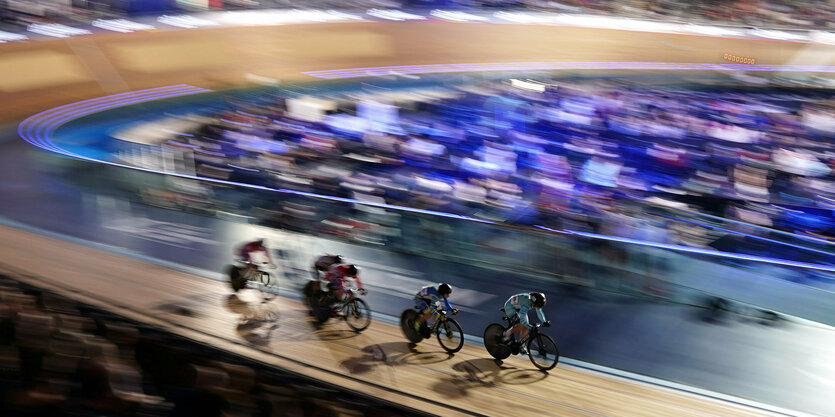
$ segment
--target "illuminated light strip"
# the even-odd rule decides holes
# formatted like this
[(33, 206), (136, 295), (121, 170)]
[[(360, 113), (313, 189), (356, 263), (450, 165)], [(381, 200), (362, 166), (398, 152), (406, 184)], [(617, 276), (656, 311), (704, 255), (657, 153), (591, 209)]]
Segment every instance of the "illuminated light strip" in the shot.
[(57, 119), (53, 118), (53, 122), (46, 126), (42, 125), (36, 130), (36, 138), (57, 148), (57, 145), (51, 142), (48, 134), (61, 125), (84, 116), (101, 111), (117, 107), (158, 99), (198, 93), (208, 91), (203, 89), (190, 89), (156, 94), (139, 98), (133, 98), (110, 103), (90, 108), (86, 108), (70, 114), (61, 119)]
[[(69, 109), (77, 111), (54, 114), (42, 120), (38, 120), (35, 132), (35, 139), (42, 143), (55, 148), (59, 148), (49, 138), (47, 134), (41, 135), (45, 132), (50, 132), (62, 124), (89, 114), (108, 109), (151, 100), (187, 94), (192, 94), (205, 91), (194, 87), (186, 87), (180, 89), (167, 91), (148, 95), (147, 94), (137, 97), (131, 97), (109, 102), (95, 106), (86, 106), (79, 109)], [(45, 123), (52, 121), (49, 125)]]
[(47, 36), (62, 38), (66, 38), (83, 35), (92, 34), (92, 32), (88, 30), (55, 23), (34, 23), (27, 26), (27, 31)]
[(136, 94), (110, 98), (88, 102), (82, 105), (83, 102), (69, 104), (61, 107), (61, 111), (54, 111), (58, 108), (49, 110), (37, 114), (31, 117), (26, 119), (23, 123), (29, 122), (30, 120), (39, 123), (44, 120), (69, 114), (71, 112), (83, 109), (98, 108), (116, 103), (124, 102), (127, 100), (140, 100), (148, 97), (161, 95), (195, 89), (197, 87), (183, 86), (182, 87), (170, 88), (163, 90), (148, 91), (141, 94)]
[(184, 84), (154, 88), (123, 93), (76, 102), (50, 109), (27, 118), (18, 127), (18, 134), (27, 142), (41, 148), (65, 155), (79, 157), (53, 144), (50, 138), (50, 132), (65, 122), (96, 112), (126, 105), (163, 98), (206, 92), (211, 90), (195, 87)]
[(8, 32), (0, 31), (0, 43), (3, 43), (13, 41), (24, 41), (30, 39), (26, 35)]
[(236, 165), (229, 163), (227, 163), (227, 166), (238, 169), (254, 172), (260, 172), (260, 170)]
[(104, 100), (89, 101), (80, 106), (81, 102), (62, 106), (62, 110), (51, 109), (32, 116), (23, 122), (29, 125), (41, 124), (48, 121), (71, 114), (75, 114), (90, 109), (97, 109), (120, 106), (124, 103), (134, 101), (142, 101), (152, 97), (166, 96), (172, 94), (178, 94), (187, 91), (194, 91), (195, 87), (185, 86), (171, 89), (150, 91), (141, 94), (125, 95), (120, 95), (120, 97), (108, 98)]
[(731, 259), (744, 260), (777, 265), (795, 267), (835, 273), (835, 267), (809, 263), (757, 256), (711, 250), (668, 244), (644, 241), (628, 238), (597, 234), (586, 232), (565, 230), (561, 231), (549, 228), (545, 226), (535, 225), (534, 227), (551, 232), (563, 233), (592, 238), (616, 242), (633, 244), (663, 249), (667, 249), (679, 252), (685, 252)]
[(27, 133), (32, 137), (31, 126), (41, 122), (40, 119), (50, 117), (58, 113), (66, 113), (66, 111), (95, 104), (110, 102), (121, 99), (128, 96), (137, 98), (160, 91), (170, 91), (174, 89), (181, 89), (189, 86), (183, 85), (175, 85), (177, 86), (164, 87), (117, 94), (115, 95), (86, 100), (61, 106), (39, 113), (28, 118), (21, 123), (21, 125), (27, 125)]
[(706, 70), (729, 71), (814, 72), (835, 72), (835, 66), (811, 65), (795, 65), (733, 64), (691, 63), (651, 62), (557, 62), (549, 63), (533, 62), (529, 63), (521, 62), (519, 63), (484, 63), (438, 64), (352, 68), (328, 70), (308, 71), (302, 73), (315, 77), (328, 79), (345, 78), (379, 75), (388, 75), (393, 73), (408, 74), (455, 72), (472, 71), (530, 70), (587, 69), (585, 70), (604, 69), (635, 70), (648, 69), (673, 70)]
[(106, 107), (102, 107), (93, 109), (88, 109), (84, 111), (72, 114), (62, 119), (59, 119), (48, 125), (44, 126), (40, 126), (36, 132), (36, 138), (50, 145), (55, 148), (62, 149), (51, 141), (48, 133), (50, 133), (63, 124), (90, 114), (116, 107), (162, 98), (172, 97), (181, 95), (198, 93), (202, 91), (195, 91), (193, 92), (183, 92), (176, 94), (172, 94), (158, 95), (144, 98), (140, 100), (133, 100), (119, 103), (115, 103)]
[(44, 114), (83, 104), (94, 102), (101, 102), (106, 100), (113, 99), (130, 95), (145, 94), (143, 93), (161, 90), (165, 90), (187, 86), (186, 84), (178, 84), (169, 86), (152, 88), (150, 89), (131, 91), (112, 95), (83, 100), (78, 102), (71, 103), (57, 107), (44, 111), (38, 114)]
[[(174, 90), (138, 97), (132, 97), (106, 103), (95, 106), (88, 106), (77, 109), (70, 109), (75, 111), (54, 114), (42, 120), (39, 120), (35, 132), (36, 139), (41, 139), (42, 143), (58, 147), (49, 140), (48, 136), (41, 137), (41, 134), (46, 130), (50, 131), (71, 120), (79, 118), (89, 114), (108, 109), (130, 104), (162, 98), (192, 93), (192, 88), (184, 88), (182, 89)], [(47, 125), (46, 123), (51, 121), (53, 122)]]
[[(20, 126), (34, 124), (38, 122), (38, 119), (42, 118), (54, 113), (63, 112), (68, 109), (81, 106), (81, 105), (102, 103), (122, 98), (126, 96), (136, 96), (146, 94), (157, 91), (169, 90), (186, 86), (185, 84), (173, 85), (175, 86), (160, 87), (144, 90), (132, 91), (108, 96), (89, 99), (57, 107), (41, 112), (26, 119), (22, 122)], [(31, 127), (27, 131), (31, 134)]]

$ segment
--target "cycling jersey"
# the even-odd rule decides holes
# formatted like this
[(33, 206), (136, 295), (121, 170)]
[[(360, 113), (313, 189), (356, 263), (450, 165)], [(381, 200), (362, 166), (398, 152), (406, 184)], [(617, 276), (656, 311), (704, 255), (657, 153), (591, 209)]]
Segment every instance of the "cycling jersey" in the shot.
[(430, 285), (422, 288), (415, 296), (415, 305), (417, 307), (425, 312), (431, 309), (432, 304), (438, 305), (438, 303), (443, 302), (445, 310), (453, 310), (453, 308), (449, 302), (448, 299), (443, 297), (438, 290), (437, 286)]
[(257, 241), (253, 241), (245, 244), (241, 246), (237, 249), (236, 254), (239, 258), (247, 262), (253, 262), (252, 255), (258, 253), (263, 253), (266, 258), (268, 262), (272, 262), (268, 249)]
[(331, 286), (340, 290), (344, 288), (344, 284), (347, 278), (353, 278), (356, 282), (358, 290), (363, 288), (363, 287), (358, 275), (351, 276), (346, 274), (351, 265), (345, 264), (341, 264), (337, 265), (334, 265), (330, 267), (324, 280), (330, 281)]
[[(518, 314), (519, 322), (529, 328), (531, 328), (527, 315), (529, 310), (533, 308), (532, 302), (529, 293), (522, 293), (511, 296), (504, 305), (505, 312), (507, 316), (512, 318), (514, 314)], [(535, 309), (538, 317), (539, 321), (544, 323), (546, 320), (544, 313), (542, 309)]]

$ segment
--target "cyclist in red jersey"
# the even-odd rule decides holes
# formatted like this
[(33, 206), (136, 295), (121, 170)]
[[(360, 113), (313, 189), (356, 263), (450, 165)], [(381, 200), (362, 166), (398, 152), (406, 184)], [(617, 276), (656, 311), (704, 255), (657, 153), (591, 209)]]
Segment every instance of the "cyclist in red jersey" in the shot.
[(352, 278), (356, 281), (357, 287), (363, 296), (367, 293), (362, 284), (358, 276), (359, 272), (356, 266), (352, 264), (337, 264), (330, 267), (325, 278), (329, 283), (329, 287), (334, 293), (335, 301), (340, 303), (343, 299), (344, 291), (344, 285), (348, 278)]
[(260, 238), (258, 239), (244, 244), (237, 248), (235, 252), (239, 260), (247, 264), (247, 269), (249, 270), (257, 268), (252, 255), (258, 253), (258, 254), (263, 253), (263, 255), (271, 266), (273, 262), (269, 251), (265, 245), (265, 239)]

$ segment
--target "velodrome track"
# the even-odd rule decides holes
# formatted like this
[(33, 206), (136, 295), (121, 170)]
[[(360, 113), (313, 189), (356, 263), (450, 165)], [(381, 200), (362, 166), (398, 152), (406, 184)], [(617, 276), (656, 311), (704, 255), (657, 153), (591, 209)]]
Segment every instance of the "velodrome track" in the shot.
[[(247, 73), (289, 81), (314, 80), (303, 71), (359, 67), (452, 63), (572, 61), (640, 61), (722, 63), (722, 53), (754, 57), (758, 63), (827, 65), (833, 47), (774, 41), (721, 40), (717, 38), (557, 27), (424, 22), (410, 23), (361, 22), (270, 27), (209, 29), (91, 37), (0, 46), (0, 108), (4, 120), (15, 121), (40, 110), (78, 100), (118, 92), (181, 83), (216, 89), (247, 84)], [(230, 299), (223, 284), (7, 227), (0, 234), (0, 261), (44, 284), (56, 287), (173, 330), (255, 356), (261, 360), (399, 402), (424, 408), (441, 415), (507, 413), (513, 406), (556, 415), (760, 415), (764, 411), (560, 365), (546, 378), (529, 370), (528, 362), (514, 357), (502, 369), (486, 359), (482, 347), (470, 346), (453, 358), (439, 355), (431, 340), (410, 353), (396, 327), (376, 321), (368, 332), (349, 338), (338, 325), (313, 333), (298, 304), (289, 298), (275, 301), (282, 317), (267, 346), (256, 347), (244, 343), (250, 336), (239, 331), (239, 315), (258, 305), (253, 293)], [(160, 306), (186, 304), (193, 315), (161, 311)], [(431, 402), (438, 399), (460, 408), (454, 410)], [(49, 247), (46, 253), (31, 249)]]
[[(449, 357), (432, 339), (410, 349), (397, 326), (376, 320), (364, 333), (355, 334), (343, 323), (329, 323), (317, 330), (300, 302), (281, 296), (265, 303), (258, 291), (250, 289), (233, 296), (223, 282), (202, 278), (124, 256), (0, 225), (0, 270), (33, 285), (40, 286), (149, 324), (295, 372), (439, 415), (504, 415), (519, 413), (570, 416), (709, 416), (738, 416), (779, 415), (761, 409), (560, 364), (548, 374), (533, 370), (528, 358), (512, 357), (499, 366), (487, 356), (483, 347), (468, 343), (461, 352)], [(250, 326), (245, 321), (269, 313), (279, 316), (274, 325)], [(31, 248), (50, 248), (45, 253)]]

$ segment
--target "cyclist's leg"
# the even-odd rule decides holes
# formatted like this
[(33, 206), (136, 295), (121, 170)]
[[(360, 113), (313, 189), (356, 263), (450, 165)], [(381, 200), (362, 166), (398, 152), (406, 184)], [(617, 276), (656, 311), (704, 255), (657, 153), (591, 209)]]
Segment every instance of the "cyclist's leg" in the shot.
[(525, 343), (527, 336), (528, 336), (530, 327), (531, 327), (527, 317), (527, 311), (523, 310), (517, 311), (517, 314), (519, 319), (518, 323), (514, 326), (514, 331), (519, 333), (519, 339), (518, 337), (519, 347), (519, 353), (523, 355), (527, 354)]
[(527, 335), (527, 327), (523, 324), (518, 322), (512, 326), (504, 332), (505, 337), (505, 341), (510, 340), (513, 334), (518, 334), (518, 340), (520, 341), (524, 339)]
[(518, 331), (518, 323), (514, 324), (518, 312), (509, 301), (505, 303), (504, 308), (505, 314), (508, 318), (510, 327), (504, 332), (503, 336), (503, 340), (505, 341), (509, 340), (512, 334)]
[(258, 268), (252, 257), (250, 253), (247, 253), (244, 260), (246, 267), (246, 280), (252, 280), (257, 277), (256, 275)]
[(337, 288), (338, 284), (335, 281), (337, 280), (327, 280), (326, 283), (327, 292), (326, 295), (328, 297), (331, 307), (335, 306), (338, 302), (337, 293)]
[(520, 342), (518, 354), (527, 354), (524, 347), (524, 343), (522, 343), (527, 335), (528, 331), (528, 324), (526, 315), (523, 315), (521, 311), (517, 310), (511, 305), (508, 303), (505, 307), (505, 311), (510, 319), (509, 328), (504, 332), (502, 340), (503, 342), (507, 343), (512, 340), (512, 335), (517, 332), (519, 335), (517, 340)]
[(254, 267), (252, 263), (246, 263), (244, 270), (244, 274), (243, 275), (246, 281), (252, 280)]
[(520, 341), (525, 340), (529, 332), (529, 327), (524, 324), (520, 321), (519, 325), (518, 323), (517, 325), (519, 333), (519, 339)]
[(422, 314), (419, 321), (424, 322), (433, 314), (433, 310), (432, 305), (433, 303), (431, 299), (427, 299), (421, 297), (419, 306), (422, 312)]
[(523, 308), (517, 312), (518, 318), (518, 323), (515, 327), (519, 333), (519, 340), (522, 341), (527, 337), (529, 329), (531, 328), (528, 318), (527, 314), (528, 310)]
[(417, 332), (419, 329), (421, 324), (425, 323), (426, 321), (432, 313), (430, 301), (426, 299), (416, 295), (415, 300), (415, 306), (423, 312), (414, 323), (414, 328)]
[(338, 278), (332, 278), (328, 286), (334, 298), (334, 302), (341, 302), (343, 294), (343, 284), (342, 279)]

